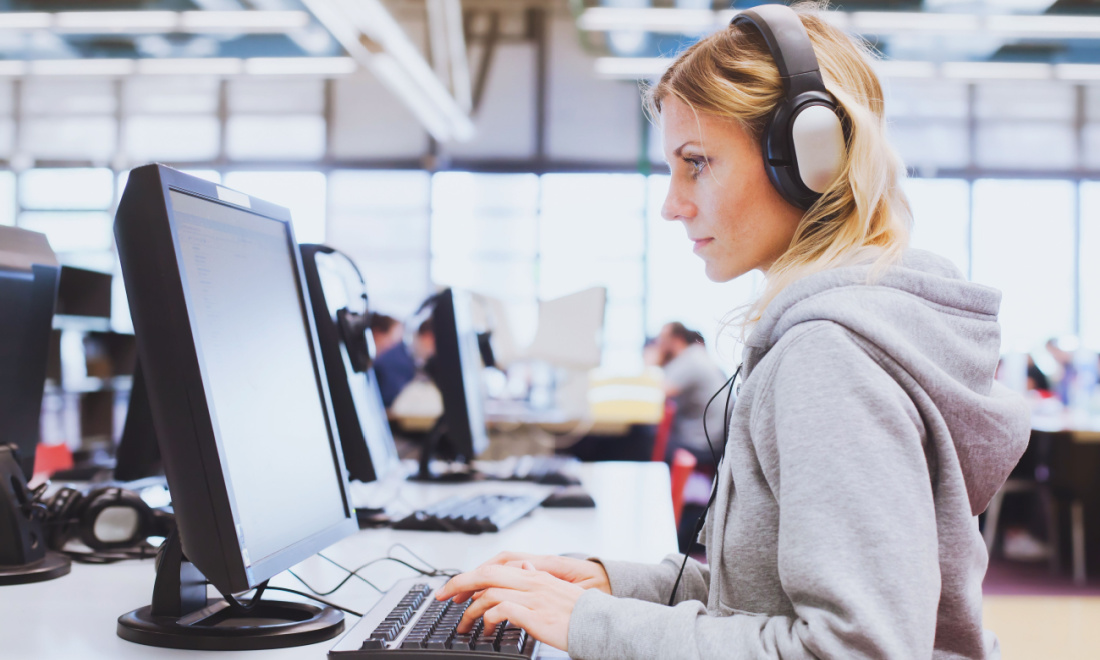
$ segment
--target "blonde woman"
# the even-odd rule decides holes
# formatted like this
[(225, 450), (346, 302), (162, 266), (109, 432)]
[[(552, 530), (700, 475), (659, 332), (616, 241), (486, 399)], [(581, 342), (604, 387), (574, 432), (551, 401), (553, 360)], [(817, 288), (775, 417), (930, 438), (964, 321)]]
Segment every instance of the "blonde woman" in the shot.
[(507, 619), (576, 659), (815, 658), (988, 658), (1000, 655), (996, 638), (982, 629), (981, 584), (988, 560), (976, 521), (1026, 446), (1030, 421), (1022, 401), (992, 381), (999, 352), (998, 291), (967, 282), (947, 260), (906, 247), (911, 215), (900, 182), (904, 172), (885, 139), (882, 93), (866, 50), (820, 18), (818, 6), (765, 6), (741, 13), (730, 27), (697, 43), (680, 55), (646, 97), (660, 128), (672, 178), (663, 217), (682, 223), (711, 280), (727, 281), (755, 269), (766, 275), (765, 291), (740, 321), (750, 331), (711, 508), (702, 535), (708, 563), (672, 556), (657, 565), (505, 553), (447, 583), (438, 598), (472, 599), (460, 630), (482, 614), (488, 627)]

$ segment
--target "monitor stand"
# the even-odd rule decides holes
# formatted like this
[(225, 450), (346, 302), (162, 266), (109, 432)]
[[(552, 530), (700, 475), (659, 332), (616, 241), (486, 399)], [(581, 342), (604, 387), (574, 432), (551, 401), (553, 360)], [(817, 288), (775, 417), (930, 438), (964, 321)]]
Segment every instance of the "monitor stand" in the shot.
[(408, 480), (441, 483), (463, 483), (482, 478), (480, 473), (476, 472), (467, 462), (452, 461), (448, 464), (451, 468), (444, 472), (433, 472), (430, 465), (432, 457), (443, 448), (451, 446), (447, 439), (447, 426), (442, 415), (433, 426), (424, 443), (420, 452), (418, 472), (410, 476)]
[(226, 599), (207, 598), (207, 581), (200, 571), (184, 557), (177, 530), (173, 529), (159, 555), (152, 604), (119, 616), (116, 632), (121, 639), (148, 646), (196, 650), (262, 650), (305, 645), (333, 639), (344, 630), (343, 613), (333, 608), (294, 602), (271, 601), (254, 598), (246, 606), (232, 605)]
[(23, 472), (11, 445), (0, 445), (0, 585), (12, 585), (46, 581), (66, 575), (71, 571), (71, 561), (67, 556), (47, 549), (46, 537), (40, 520), (35, 518), (32, 512), (41, 506), (32, 503), (33, 495), (27, 487)]

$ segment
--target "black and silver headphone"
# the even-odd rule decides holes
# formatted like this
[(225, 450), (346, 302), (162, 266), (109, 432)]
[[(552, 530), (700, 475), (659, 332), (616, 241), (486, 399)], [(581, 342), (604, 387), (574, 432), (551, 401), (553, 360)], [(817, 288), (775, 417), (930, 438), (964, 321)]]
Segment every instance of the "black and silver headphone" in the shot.
[(373, 336), (370, 330), (373, 314), (370, 309), (364, 276), (353, 260), (346, 254), (330, 246), (320, 244), (312, 246), (316, 252), (327, 254), (338, 254), (349, 264), (356, 274), (361, 284), (360, 298), (363, 302), (363, 310), (357, 313), (346, 306), (336, 311), (336, 325), (347, 351), (348, 357), (354, 371), (360, 373), (368, 372), (376, 356), (376, 351)]
[[(63, 551), (75, 560), (93, 563), (107, 563), (119, 560), (154, 556), (156, 548), (145, 542), (150, 537), (167, 537), (173, 525), (173, 514), (149, 506), (138, 493), (116, 486), (97, 487), (85, 492), (70, 486), (65, 486), (48, 498), (40, 499), (35, 503), (42, 509), (42, 520), (48, 546), (54, 550)], [(66, 551), (66, 546), (70, 540), (79, 540), (92, 552)]]
[(845, 128), (836, 100), (825, 88), (811, 41), (797, 13), (785, 5), (769, 4), (741, 11), (732, 19), (731, 25), (750, 25), (762, 35), (778, 68), (786, 97), (777, 106), (770, 117), (763, 138), (763, 151), (765, 168), (772, 183), (785, 199), (799, 208), (806, 209), (817, 201), (842, 170), (845, 156)]

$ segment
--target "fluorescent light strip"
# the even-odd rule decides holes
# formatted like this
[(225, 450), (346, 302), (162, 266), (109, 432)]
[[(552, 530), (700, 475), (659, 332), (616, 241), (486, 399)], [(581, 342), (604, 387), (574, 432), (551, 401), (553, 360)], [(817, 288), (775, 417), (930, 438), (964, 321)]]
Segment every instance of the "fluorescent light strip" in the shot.
[[(1100, 39), (1100, 16), (1030, 15), (988, 15), (930, 12), (882, 12), (868, 11), (842, 12), (836, 11), (822, 14), (832, 25), (855, 33), (881, 35), (943, 34), (948, 35), (981, 34), (1027, 38), (1067, 38)], [(667, 8), (634, 8), (592, 7), (582, 12), (576, 21), (579, 29), (586, 31), (606, 31), (629, 30), (676, 34), (712, 32), (727, 25), (736, 12)]]
[(91, 11), (89, 12), (60, 12), (53, 16), (52, 27), (55, 31), (69, 33), (125, 33), (138, 32), (159, 33), (175, 31), (178, 21), (177, 12), (155, 11)]
[(351, 57), (326, 57), (308, 58), (299, 57), (295, 58), (252, 58), (244, 60), (244, 73), (254, 75), (345, 75), (353, 73), (358, 69), (358, 64)]
[(229, 76), (241, 74), (244, 70), (243, 61), (236, 58), (159, 58), (137, 60), (137, 75), (204, 75)]
[[(966, 80), (1100, 80), (1100, 65), (1086, 64), (1065, 64), (1053, 65), (1042, 63), (1008, 62), (937, 62), (881, 60), (873, 64), (876, 74), (887, 79), (932, 79), (937, 78)], [(613, 79), (645, 79), (659, 77), (673, 60), (669, 58), (642, 58), (602, 57), (595, 59), (595, 72), (599, 77)]]
[(196, 75), (219, 76), (256, 75), (298, 75), (331, 77), (354, 73), (359, 66), (352, 58), (344, 57), (314, 58), (302, 57), (254, 58), (248, 59), (220, 58), (106, 59), (76, 59), (16, 61), (0, 61), (0, 77), (39, 76), (93, 76), (124, 77), (132, 75)]
[(244, 33), (281, 33), (303, 29), (311, 25), (312, 19), (307, 11), (240, 10), (236, 11), (96, 11), (47, 13), (41, 12), (0, 13), (0, 30), (47, 30), (67, 34), (106, 34), (202, 33), (219, 32)]
[(256, 10), (254, 11), (192, 11), (182, 12), (180, 16), (181, 31), (192, 32), (226, 31), (271, 32), (277, 33), (305, 28), (310, 24), (311, 18), (308, 12), (300, 11), (278, 11)]
[(1096, 64), (1056, 64), (1054, 67), (1054, 74), (1057, 79), (1062, 80), (1085, 81), (1093, 81), (1100, 80), (1100, 65)]
[(602, 78), (623, 79), (655, 78), (661, 76), (672, 62), (672, 58), (633, 58), (611, 57), (600, 57), (595, 59), (595, 73)]
[(52, 23), (52, 15), (48, 13), (36, 12), (16, 12), (12, 13), (4, 12), (0, 14), (0, 30), (31, 30), (48, 29)]
[(29, 75), (36, 76), (126, 76), (135, 72), (136, 68), (135, 61), (130, 59), (73, 59), (69, 60), (36, 60), (28, 62)]
[(1042, 63), (1005, 62), (946, 62), (941, 65), (942, 77), (950, 79), (991, 79), (1040, 80), (1053, 78), (1053, 65)]

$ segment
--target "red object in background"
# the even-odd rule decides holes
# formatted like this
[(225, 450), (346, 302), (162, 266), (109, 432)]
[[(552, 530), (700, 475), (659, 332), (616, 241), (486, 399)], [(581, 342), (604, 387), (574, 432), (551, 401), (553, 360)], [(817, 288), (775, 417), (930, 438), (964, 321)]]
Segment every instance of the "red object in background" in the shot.
[(670, 434), (672, 422), (676, 412), (676, 404), (674, 399), (670, 398), (666, 398), (663, 415), (657, 427), (655, 435), (652, 455), (651, 460), (655, 462), (664, 462)]
[(689, 478), (698, 463), (696, 457), (687, 450), (680, 448), (675, 451), (672, 460), (670, 474), (673, 510), (677, 529), (679, 528), (684, 502), (684, 490)]
[(73, 456), (68, 446), (64, 442), (54, 445), (38, 444), (36, 451), (33, 474), (49, 476), (58, 470), (71, 469), (74, 465)]

